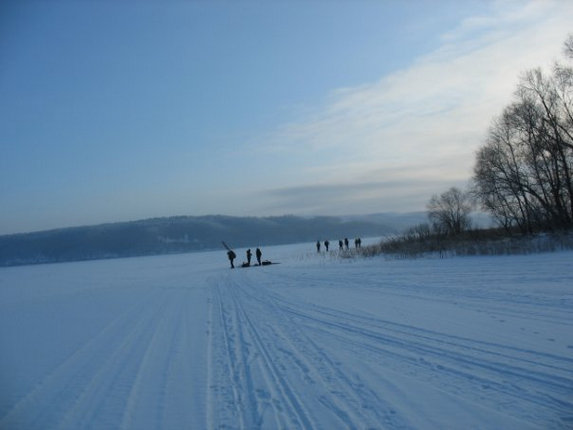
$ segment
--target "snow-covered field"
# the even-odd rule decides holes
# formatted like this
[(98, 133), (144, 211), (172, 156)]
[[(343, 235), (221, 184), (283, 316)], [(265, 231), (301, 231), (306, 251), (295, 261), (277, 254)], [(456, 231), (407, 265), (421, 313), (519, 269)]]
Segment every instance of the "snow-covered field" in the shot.
[[(313, 244), (263, 248), (264, 258), (282, 262), (278, 265), (230, 270), (224, 251), (218, 252), (0, 269), (0, 429), (215, 429), (220, 428), (351, 429), (528, 429), (573, 428), (573, 252), (521, 256), (402, 260), (369, 259), (353, 260), (315, 255)], [(240, 263), (245, 250), (238, 250)]]

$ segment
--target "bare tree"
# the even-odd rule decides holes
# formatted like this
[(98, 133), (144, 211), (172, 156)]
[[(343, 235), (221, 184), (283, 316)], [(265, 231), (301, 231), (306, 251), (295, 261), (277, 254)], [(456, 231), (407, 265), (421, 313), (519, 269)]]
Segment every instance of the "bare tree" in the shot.
[(571, 59), (573, 59), (573, 34), (570, 34), (564, 43), (564, 52), (565, 56)]
[[(505, 227), (517, 227), (526, 233), (538, 229), (549, 229), (573, 226), (573, 71), (569, 66), (557, 64), (551, 75), (546, 75), (539, 69), (532, 70), (523, 75), (515, 95), (515, 102), (505, 108), (501, 116), (493, 121), (485, 145), (478, 151), (474, 173), (475, 193), (481, 202), (483, 208), (487, 210)], [(573, 44), (573, 36), (568, 41)]]
[(456, 187), (452, 187), (447, 191), (438, 196), (434, 194), (427, 205), (429, 219), (435, 231), (444, 234), (458, 234), (470, 228), (471, 226), (470, 214), (472, 209), (472, 201), (469, 193), (462, 191)]

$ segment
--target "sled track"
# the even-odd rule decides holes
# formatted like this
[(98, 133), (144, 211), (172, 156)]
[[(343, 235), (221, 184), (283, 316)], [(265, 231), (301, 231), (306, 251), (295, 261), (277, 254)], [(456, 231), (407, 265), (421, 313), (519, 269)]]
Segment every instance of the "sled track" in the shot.
[[(432, 371), (431, 376), (435, 378), (437, 369), (443, 384), (443, 376), (451, 377), (451, 387), (460, 387), (459, 381), (479, 386), (478, 392), (492, 389), (512, 397), (520, 398), (535, 405), (549, 408), (560, 414), (564, 414), (573, 409), (573, 402), (553, 397), (552, 393), (566, 399), (571, 393), (573, 385), (573, 378), (556, 376), (552, 373), (533, 371), (528, 367), (504, 363), (503, 358), (510, 362), (522, 361), (529, 365), (536, 363), (532, 359), (522, 360), (492, 351), (488, 351), (471, 345), (457, 344), (454, 340), (443, 341), (442, 335), (434, 337), (422, 336), (400, 330), (383, 333), (365, 329), (347, 322), (335, 322), (331, 320), (319, 320), (314, 316), (310, 317), (294, 311), (297, 317), (310, 320), (312, 324), (307, 324), (308, 329), (339, 338), (346, 343), (354, 345), (357, 351), (361, 349), (366, 350), (380, 357), (392, 356), (397, 361)], [(541, 366), (556, 370), (555, 366), (541, 364)], [(557, 368), (563, 373), (568, 371), (564, 368)], [(538, 391), (539, 386), (545, 387), (544, 391)], [(501, 358), (495, 361), (489, 356)], [(476, 360), (476, 353), (481, 355)], [(484, 378), (485, 373), (491, 377)]]
[[(263, 417), (269, 408), (273, 409), (275, 422), (278, 427), (293, 428), (315, 428), (310, 420), (307, 412), (286, 379), (281, 374), (271, 358), (270, 353), (256, 326), (252, 322), (241, 301), (236, 296), (235, 285), (218, 285), (216, 298), (225, 352), (228, 383), (232, 388), (232, 415), (238, 415), (241, 428), (259, 428), (263, 423)], [(225, 386), (224, 382), (219, 386)]]
[[(340, 419), (341, 423), (350, 428), (375, 427), (383, 424), (392, 428), (407, 428), (408, 424), (397, 415), (391, 403), (382, 398), (357, 375), (353, 374), (352, 370), (341, 366), (332, 356), (324, 346), (317, 343), (312, 336), (308, 336), (309, 331), (296, 320), (288, 309), (280, 305), (280, 300), (265, 300), (272, 296), (255, 294), (247, 288), (238, 287), (247, 303), (260, 303), (259, 313), (266, 309), (276, 319), (270, 334), (274, 339), (281, 339), (283, 347), (279, 348), (283, 360), (290, 361), (297, 365), (306, 376), (311, 384), (319, 383), (324, 389), (322, 393), (317, 393), (321, 403)], [(397, 386), (393, 386), (394, 393), (400, 391)], [(289, 326), (289, 331), (283, 328)]]
[[(272, 281), (264, 275), (259, 275), (255, 281), (246, 279), (229, 283), (226, 293), (233, 297), (232, 303), (242, 314), (240, 321), (244, 321), (255, 340), (256, 347), (276, 376), (276, 368), (269, 363), (278, 363), (285, 368), (298, 367), (298, 372), (313, 380), (306, 388), (314, 391), (321, 404), (338, 418), (339, 424), (349, 427), (361, 427), (383, 423), (392, 428), (408, 427), (407, 421), (393, 413), (392, 403), (376, 394), (381, 388), (374, 386), (352, 374), (352, 369), (342, 369), (334, 358), (339, 352), (316, 342), (329, 339), (341, 349), (359, 355), (364, 362), (410, 376), (431, 386), (444, 387), (449, 391), (468, 400), (489, 404), (491, 408), (503, 414), (507, 406), (519, 401), (521, 414), (515, 417), (560, 428), (568, 420), (573, 409), (573, 358), (447, 334), (378, 318), (350, 313), (312, 303), (305, 303), (286, 298), (267, 286)], [(315, 388), (317, 382), (327, 389), (321, 393)], [(278, 377), (282, 385), (288, 384), (284, 378)], [(265, 338), (269, 340), (269, 347), (264, 347)], [(262, 322), (258, 327), (253, 321)]]
[[(124, 366), (140, 354), (139, 348), (149, 341), (149, 335), (154, 333), (153, 327), (165, 302), (160, 293), (156, 292), (138, 302), (104, 327), (96, 336), (82, 346), (51, 372), (30, 392), (16, 404), (0, 421), (0, 428), (29, 428), (53, 428), (66, 425), (81, 410), (81, 420), (86, 428), (101, 406), (100, 402), (104, 399), (100, 394), (110, 388), (111, 384), (124, 388), (130, 386), (130, 381), (119, 381), (115, 380), (124, 371)], [(51, 423), (50, 418), (57, 415), (53, 413), (53, 408), (61, 409), (61, 421)], [(145, 310), (158, 301), (162, 306), (152, 307), (156, 310), (150, 314), (145, 314)], [(49, 397), (53, 403), (45, 404), (40, 401)], [(130, 327), (126, 337), (125, 329), (126, 325)], [(141, 318), (142, 312), (147, 318)], [(95, 373), (89, 370), (98, 369)]]
[[(225, 350), (227, 374), (221, 376), (228, 381), (220, 380), (216, 387), (230, 387), (225, 397), (234, 399), (230, 404), (227, 400), (229, 414), (238, 417), (241, 428), (300, 428), (305, 429), (324, 428), (325, 420), (337, 428), (371, 428), (383, 424), (392, 428), (408, 428), (407, 422), (397, 415), (391, 404), (378, 396), (376, 392), (349, 369), (345, 369), (308, 335), (292, 315), (271, 301), (260, 302), (243, 282), (226, 279), (216, 287), (219, 319), (222, 329), (222, 337), (219, 341)], [(317, 408), (319, 410), (320, 422), (316, 421)], [(270, 421), (269, 408), (272, 412), (272, 425)]]
[(136, 260), (107, 264), (47, 267), (0, 272), (0, 324), (2, 379), (0, 390), (0, 429), (145, 429), (149, 428), (264, 429), (439, 429), (451, 427), (523, 429), (570, 429), (573, 423), (573, 342), (569, 330), (573, 324), (573, 274), (569, 254), (510, 259), (508, 268), (497, 262), (488, 269), (481, 259), (467, 259), (457, 265), (422, 261), (413, 266), (400, 262), (379, 266), (380, 261), (333, 264), (304, 257), (304, 262), (248, 271), (223, 269), (206, 255)]
[[(309, 326), (329, 326), (340, 332), (347, 332), (378, 340), (384, 343), (396, 345), (403, 348), (408, 347), (415, 347), (425, 354), (442, 356), (449, 351), (459, 351), (451, 354), (455, 360), (478, 365), (484, 368), (494, 370), (500, 363), (497, 359), (516, 363), (516, 365), (504, 363), (503, 374), (514, 375), (521, 378), (528, 378), (538, 383), (546, 384), (566, 390), (571, 388), (573, 381), (570, 377), (559, 377), (555, 373), (570, 375), (573, 367), (573, 358), (566, 357), (492, 343), (459, 337), (384, 320), (363, 317), (314, 305), (311, 313), (305, 313), (285, 304), (286, 311), (301, 319), (310, 321)], [(532, 371), (529, 366), (536, 366), (548, 372), (538, 371)], [(470, 359), (479, 353), (480, 362)], [(519, 367), (519, 363), (528, 365), (527, 369)], [(373, 329), (364, 329), (369, 326)]]
[(185, 290), (174, 291), (161, 288), (154, 288), (143, 293), (139, 300), (119, 314), (91, 338), (63, 360), (0, 418), (0, 429), (75, 428), (91, 429), (108, 428), (132, 429), (137, 428), (171, 428), (178, 423), (191, 423), (196, 422), (188, 411), (193, 404), (181, 406), (176, 402), (192, 402), (194, 386), (180, 384), (181, 379), (188, 380), (189, 354), (189, 302)]

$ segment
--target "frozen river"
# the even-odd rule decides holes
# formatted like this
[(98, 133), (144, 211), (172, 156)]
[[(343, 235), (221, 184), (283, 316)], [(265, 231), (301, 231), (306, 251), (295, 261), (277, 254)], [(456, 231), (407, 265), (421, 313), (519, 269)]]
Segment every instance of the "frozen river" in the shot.
[[(368, 259), (341, 259), (314, 252), (313, 244), (263, 248), (263, 258), (282, 262), (278, 265), (230, 270), (224, 251), (216, 252), (0, 269), (0, 429), (224, 429), (326, 429), (349, 428), (411, 429), (483, 428), (488, 429), (569, 428), (573, 427), (573, 252), (521, 256), (402, 260)], [(244, 250), (237, 250), (239, 264), (244, 258)]]

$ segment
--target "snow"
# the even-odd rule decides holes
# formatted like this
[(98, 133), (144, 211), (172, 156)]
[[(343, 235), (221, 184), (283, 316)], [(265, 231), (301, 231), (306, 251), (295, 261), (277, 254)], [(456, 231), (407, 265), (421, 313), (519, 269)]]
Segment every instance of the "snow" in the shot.
[[(0, 429), (176, 429), (229, 428), (298, 429), (374, 428), (395, 429), (554, 429), (573, 427), (573, 252), (501, 257), (430, 258), (410, 260), (344, 259), (315, 253), (313, 244), (263, 248), (263, 258), (282, 262), (278, 265), (229, 270), (225, 251), (204, 253), (0, 269)], [(246, 252), (237, 250), (239, 264)]]

